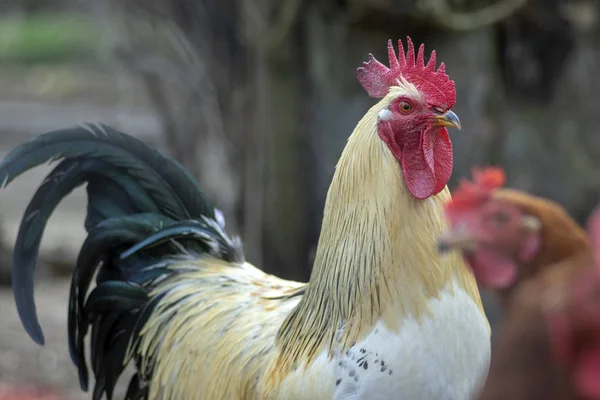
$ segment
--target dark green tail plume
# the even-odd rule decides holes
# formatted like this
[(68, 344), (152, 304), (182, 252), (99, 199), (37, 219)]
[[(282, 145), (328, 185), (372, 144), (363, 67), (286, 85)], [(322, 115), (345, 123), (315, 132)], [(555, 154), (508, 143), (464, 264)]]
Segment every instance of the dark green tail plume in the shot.
[[(242, 262), (244, 257), (239, 239), (229, 239), (216, 219), (215, 211), (192, 176), (178, 163), (134, 138), (104, 125), (87, 125), (48, 133), (12, 150), (0, 164), (0, 180), (5, 186), (22, 173), (45, 162), (62, 159), (40, 186), (28, 206), (21, 224), (15, 246), (13, 264), (13, 288), (18, 311), (24, 327), (34, 341), (43, 345), (44, 337), (37, 317), (34, 299), (34, 274), (42, 235), (48, 220), (59, 202), (77, 187), (87, 183), (88, 203), (85, 225), (88, 235), (80, 251), (73, 275), (70, 293), (68, 329), (71, 357), (79, 369), (81, 386), (86, 391), (89, 379), (84, 350), (84, 339), (90, 326), (92, 338), (91, 364), (96, 380), (93, 398), (98, 399), (105, 393), (110, 400), (117, 379), (132, 356), (126, 352), (160, 299), (149, 297), (149, 292), (156, 283), (174, 272), (167, 267), (175, 258), (207, 254), (227, 261)], [(146, 377), (136, 374), (130, 382), (127, 399), (144, 398)], [(94, 276), (97, 285), (88, 295)]]

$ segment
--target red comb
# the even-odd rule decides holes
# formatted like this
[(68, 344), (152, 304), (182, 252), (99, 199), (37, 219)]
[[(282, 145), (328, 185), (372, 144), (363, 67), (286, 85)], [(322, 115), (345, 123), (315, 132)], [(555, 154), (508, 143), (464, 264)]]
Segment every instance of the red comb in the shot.
[(495, 190), (502, 187), (505, 183), (505, 175), (503, 170), (499, 167), (493, 167), (481, 168), (473, 167), (472, 172), (473, 178), (472, 182), (465, 180), (461, 180), (458, 189), (453, 193), (452, 200), (446, 204), (446, 210), (453, 210), (471, 207), (483, 201), (487, 201)]
[(397, 59), (391, 39), (388, 43), (388, 56), (390, 69), (378, 61), (369, 53), (369, 60), (357, 69), (357, 78), (369, 96), (376, 98), (384, 98), (391, 86), (397, 85), (397, 81), (401, 76), (413, 84), (421, 91), (429, 95), (430, 101), (434, 101), (447, 110), (454, 106), (456, 99), (455, 85), (445, 72), (445, 66), (442, 62), (436, 72), (436, 54), (433, 50), (426, 66), (424, 60), (424, 44), (420, 45), (415, 59), (415, 49), (411, 39), (407, 37), (407, 50), (406, 55), (401, 40), (398, 41), (399, 54)]

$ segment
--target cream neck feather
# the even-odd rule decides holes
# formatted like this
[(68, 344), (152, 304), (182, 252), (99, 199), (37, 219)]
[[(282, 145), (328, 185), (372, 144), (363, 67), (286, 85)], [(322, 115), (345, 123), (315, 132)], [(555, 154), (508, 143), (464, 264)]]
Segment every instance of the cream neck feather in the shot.
[(438, 294), (454, 276), (481, 308), (481, 302), (475, 281), (460, 258), (454, 255), (439, 258), (436, 248), (436, 237), (445, 227), (442, 212), (443, 203), (450, 197), (447, 187), (438, 195), (425, 200), (417, 200), (407, 191), (398, 162), (377, 134), (378, 113), (390, 104), (391, 100), (399, 95), (400, 88), (395, 88), (363, 117), (350, 137), (338, 163), (326, 200), (322, 228), (311, 278), (300, 304), (287, 319), (279, 332), (278, 343), (281, 352), (277, 366), (282, 372), (301, 363), (310, 363), (321, 349), (328, 348), (331, 355), (336, 349), (343, 352), (366, 335), (378, 320), (382, 320), (391, 330), (398, 330), (403, 319), (409, 315), (418, 319), (428, 312), (428, 300)]

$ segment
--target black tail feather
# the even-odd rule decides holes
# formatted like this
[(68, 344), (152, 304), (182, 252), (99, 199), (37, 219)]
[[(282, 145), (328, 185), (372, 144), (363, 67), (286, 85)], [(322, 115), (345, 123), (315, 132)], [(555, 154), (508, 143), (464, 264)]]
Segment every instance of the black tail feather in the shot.
[[(192, 176), (178, 163), (134, 138), (103, 125), (91, 125), (50, 132), (18, 147), (8, 154), (0, 164), (0, 180), (6, 185), (24, 172), (47, 161), (63, 159), (52, 171), (38, 189), (27, 208), (18, 233), (13, 260), (13, 288), (19, 314), (24, 327), (35, 342), (44, 344), (44, 336), (37, 317), (34, 296), (34, 274), (43, 232), (50, 216), (61, 200), (77, 187), (87, 183), (88, 204), (85, 225), (88, 235), (80, 251), (71, 282), (68, 325), (70, 354), (79, 371), (81, 387), (87, 391), (89, 378), (85, 355), (84, 340), (91, 325), (92, 337), (91, 366), (96, 379), (93, 398), (100, 399), (104, 393), (111, 400), (116, 381), (128, 362), (132, 360), (139, 333), (161, 298), (148, 296), (153, 285), (164, 276), (172, 274), (169, 265), (184, 249), (188, 254), (206, 254), (229, 261), (244, 261), (240, 240), (229, 238), (223, 231), (223, 221), (215, 222), (215, 211)], [(147, 393), (146, 377), (150, 370), (138, 372), (130, 381), (127, 399), (140, 399)], [(97, 285), (88, 295), (94, 276)]]
[(33, 295), (34, 273), (43, 232), (48, 219), (60, 201), (74, 189), (84, 183), (84, 173), (80, 167), (80, 163), (74, 160), (67, 160), (58, 165), (47, 177), (35, 194), (27, 208), (17, 236), (13, 257), (13, 265), (18, 267), (13, 274), (13, 287), (17, 308), (25, 329), (36, 343), (43, 345), (45, 340), (38, 320)]
[[(109, 262), (113, 251), (121, 246), (126, 246), (135, 244), (154, 232), (165, 223), (174, 223), (170, 218), (154, 214), (138, 214), (126, 217), (107, 219), (98, 224), (94, 229), (90, 230), (87, 238), (81, 248), (72, 279), (69, 300), (68, 328), (69, 336), (69, 345), (72, 359), (77, 366), (81, 368), (85, 367), (83, 340), (87, 331), (88, 322), (81, 317), (84, 306), (85, 296), (99, 267)], [(87, 387), (87, 377), (79, 377), (84, 381)]]

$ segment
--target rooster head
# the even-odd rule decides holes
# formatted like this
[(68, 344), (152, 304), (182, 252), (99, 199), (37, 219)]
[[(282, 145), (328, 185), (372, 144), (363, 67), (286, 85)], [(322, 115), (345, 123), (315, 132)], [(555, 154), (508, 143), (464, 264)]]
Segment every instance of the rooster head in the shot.
[(391, 39), (388, 43), (389, 68), (378, 61), (369, 53), (369, 59), (357, 71), (357, 78), (369, 96), (376, 98), (384, 98), (378, 116), (378, 133), (400, 164), (408, 190), (416, 199), (425, 199), (442, 191), (446, 185), (451, 175), (453, 158), (451, 142), (446, 127), (461, 128), (460, 121), (451, 109), (456, 101), (455, 85), (445, 72), (445, 67), (442, 62), (436, 71), (436, 58), (434, 50), (426, 65), (424, 59), (424, 45), (420, 46), (415, 58), (415, 49), (411, 39), (407, 38), (407, 52), (405, 53), (402, 42), (398, 42), (399, 53), (397, 58)]
[(511, 196), (505, 196), (497, 190), (504, 186), (505, 178), (504, 172), (498, 168), (488, 168), (483, 170), (473, 169), (473, 182), (462, 181), (458, 189), (453, 194), (452, 200), (446, 204), (445, 211), (450, 229), (439, 238), (438, 243), (441, 253), (456, 248), (462, 251), (479, 284), (485, 287), (497, 289), (504, 289), (514, 284), (519, 274), (518, 266), (530, 263), (540, 251), (541, 243), (541, 220), (522, 208), (513, 192)]

